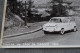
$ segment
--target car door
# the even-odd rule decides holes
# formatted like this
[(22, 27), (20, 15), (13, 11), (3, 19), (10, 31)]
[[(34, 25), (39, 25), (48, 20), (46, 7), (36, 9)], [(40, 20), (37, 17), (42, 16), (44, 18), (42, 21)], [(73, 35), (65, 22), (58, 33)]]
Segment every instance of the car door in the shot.
[(65, 30), (65, 31), (69, 30), (69, 24), (67, 20), (65, 18), (63, 21), (63, 26)]
[(74, 23), (75, 19), (74, 18), (70, 18), (68, 19), (69, 25), (69, 30), (73, 29), (74, 27), (75, 25), (76, 27), (75, 21)]
[(66, 24), (66, 31), (70, 29), (70, 25), (69, 22), (64, 23)]
[(70, 29), (73, 29), (75, 25), (75, 22), (74, 21), (70, 21), (69, 26), (70, 24)]
[(66, 19), (67, 29), (68, 30), (69, 30), (73, 29), (73, 25), (74, 25), (72, 21), (70, 19)]

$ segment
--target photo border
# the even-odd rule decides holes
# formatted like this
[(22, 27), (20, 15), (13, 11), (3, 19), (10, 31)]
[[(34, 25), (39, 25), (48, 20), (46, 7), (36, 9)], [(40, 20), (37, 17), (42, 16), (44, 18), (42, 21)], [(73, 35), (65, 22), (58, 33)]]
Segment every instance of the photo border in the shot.
[(7, 4), (7, 0), (4, 0), (4, 4), (3, 13), (2, 22), (1, 33), (1, 48), (2, 46), (3, 38), (4, 26), (5, 20), (6, 8)]
[[(80, 48), (80, 45), (63, 45), (59, 46), (61, 45), (57, 46), (56, 45), (54, 46), (20, 46), (22, 45), (18, 46), (4, 46), (2, 45), (2, 48)], [(7, 4), (7, 0), (4, 0), (4, 4), (3, 17), (2, 22), (1, 35), (1, 41), (2, 39), (1, 44), (2, 44), (3, 40), (4, 27), (5, 20), (6, 10)]]

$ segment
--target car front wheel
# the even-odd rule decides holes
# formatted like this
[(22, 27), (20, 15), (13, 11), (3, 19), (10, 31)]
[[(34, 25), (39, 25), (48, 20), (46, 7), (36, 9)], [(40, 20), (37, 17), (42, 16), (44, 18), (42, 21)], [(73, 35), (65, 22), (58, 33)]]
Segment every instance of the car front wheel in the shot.
[(77, 27), (75, 26), (73, 30), (75, 33), (77, 31)]
[(44, 34), (47, 34), (49, 32), (45, 31), (44, 30)]
[(63, 35), (65, 31), (64, 31), (63, 27), (60, 32), (61, 35)]

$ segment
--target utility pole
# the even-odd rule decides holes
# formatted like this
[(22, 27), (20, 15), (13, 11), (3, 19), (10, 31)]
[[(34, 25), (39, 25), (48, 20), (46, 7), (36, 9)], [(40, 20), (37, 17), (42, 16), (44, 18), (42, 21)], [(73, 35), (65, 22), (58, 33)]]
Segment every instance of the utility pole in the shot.
[[(31, 12), (31, 8), (33, 3), (32, 0), (29, 0), (28, 3), (25, 1), (25, 26), (27, 26), (27, 18), (31, 19), (32, 15)], [(29, 7), (26, 6), (27, 4), (28, 6)], [(26, 12), (26, 10), (27, 10), (27, 11)]]
[(26, 8), (27, 10), (26, 5), (27, 5), (25, 0), (25, 21), (24, 25), (27, 26), (27, 15)]
[(32, 0), (29, 0), (28, 3), (28, 13), (27, 13), (30, 20), (32, 16), (31, 12), (31, 8), (33, 3)]

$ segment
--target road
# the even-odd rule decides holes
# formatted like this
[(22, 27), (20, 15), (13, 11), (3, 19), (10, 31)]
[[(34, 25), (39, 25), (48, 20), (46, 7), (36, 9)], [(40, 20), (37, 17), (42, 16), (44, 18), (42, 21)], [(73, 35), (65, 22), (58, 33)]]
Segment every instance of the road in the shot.
[(78, 29), (78, 31), (76, 32), (67, 32), (67, 33), (63, 35), (57, 34), (59, 33), (55, 34), (57, 33), (54, 33), (50, 34), (52, 33), (46, 34), (45, 35), (41, 29), (40, 31), (30, 34), (28, 34), (20, 36), (8, 38), (4, 38), (3, 41), (4, 44), (2, 45), (14, 43), (16, 45), (17, 44), (30, 43), (51, 43), (55, 45), (80, 45), (80, 23), (79, 25), (80, 21), (78, 18), (76, 21)]

